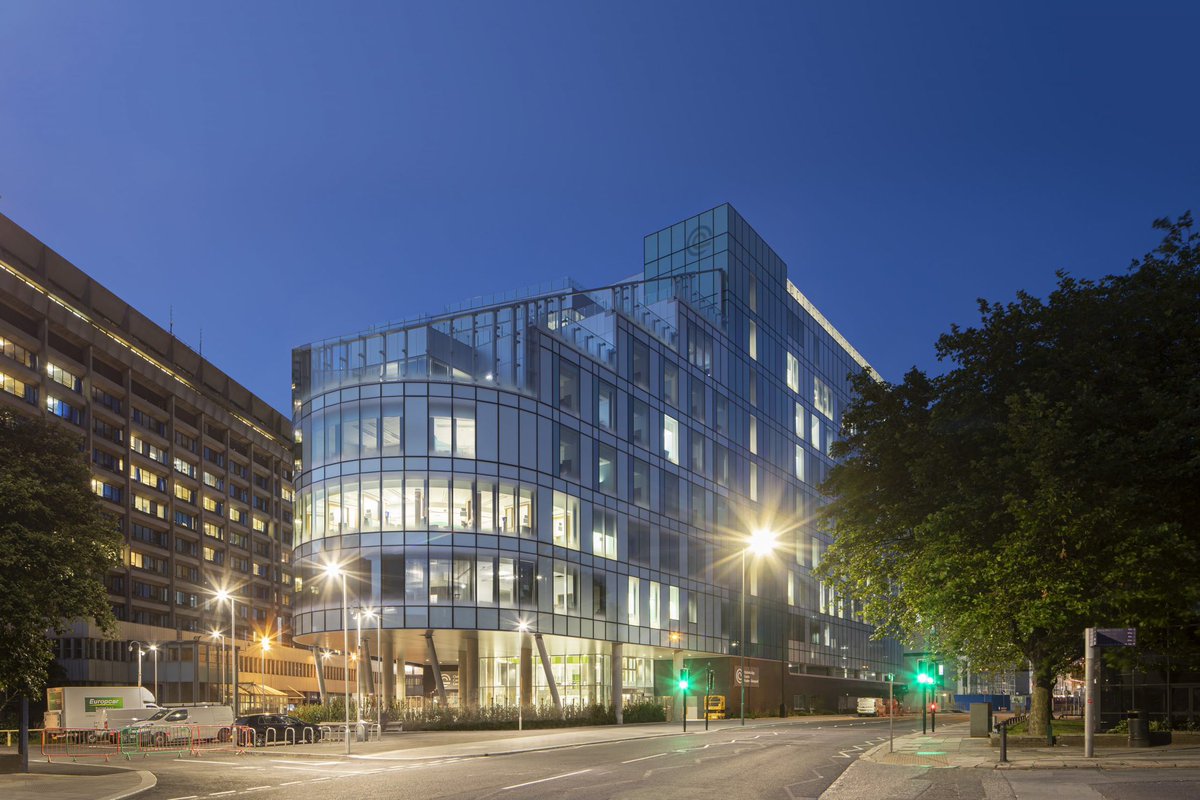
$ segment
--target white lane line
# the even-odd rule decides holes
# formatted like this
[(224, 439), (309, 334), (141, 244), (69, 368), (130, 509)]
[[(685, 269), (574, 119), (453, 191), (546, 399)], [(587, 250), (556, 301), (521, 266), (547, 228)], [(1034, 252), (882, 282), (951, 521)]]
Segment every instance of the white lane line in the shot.
[(213, 797), (233, 794), (236, 793), (236, 790), (228, 790), (224, 791), (211, 793), (207, 796)]
[(667, 755), (667, 753), (659, 753), (651, 755), (637, 758), (621, 762), (623, 764), (628, 764), (655, 758), (662, 756)]
[(194, 763), (214, 764), (227, 765), (236, 765), (241, 762), (230, 762), (214, 760), (203, 759)]
[(272, 788), (272, 785), (264, 785), (260, 786), (250, 787), (242, 790), (243, 792), (247, 792), (259, 790)]
[(191, 795), (189, 796), (184, 796), (168, 799), (171, 800), (195, 800), (199, 795)]
[(591, 771), (591, 768), (580, 770), (537, 780), (504, 787), (498, 791), (505, 791), (550, 781), (556, 780), (581, 774)]
[(278, 785), (281, 787), (300, 784), (306, 781), (297, 780), (293, 781), (284, 782)]

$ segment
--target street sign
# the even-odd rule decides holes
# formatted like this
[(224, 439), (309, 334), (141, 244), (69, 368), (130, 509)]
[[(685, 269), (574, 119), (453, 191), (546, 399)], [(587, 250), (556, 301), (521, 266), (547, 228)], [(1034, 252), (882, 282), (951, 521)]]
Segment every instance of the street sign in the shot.
[(1091, 637), (1089, 645), (1093, 647), (1113, 647), (1136, 646), (1137, 642), (1137, 628), (1127, 628), (1099, 629), (1091, 629)]
[[(757, 667), (745, 667), (745, 686), (759, 686), (758, 672)], [(735, 670), (735, 684), (739, 686), (743, 685), (743, 671), (740, 667)]]

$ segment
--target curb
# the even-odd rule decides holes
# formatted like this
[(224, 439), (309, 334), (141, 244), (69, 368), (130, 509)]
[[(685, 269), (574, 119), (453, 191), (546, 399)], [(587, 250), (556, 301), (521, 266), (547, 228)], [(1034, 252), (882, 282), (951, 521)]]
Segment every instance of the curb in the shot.
[(134, 788), (102, 797), (96, 800), (122, 800), (136, 795), (149, 790), (155, 788), (157, 784), (157, 778), (154, 774), (144, 770), (137, 770), (135, 771), (139, 778), (139, 785)]

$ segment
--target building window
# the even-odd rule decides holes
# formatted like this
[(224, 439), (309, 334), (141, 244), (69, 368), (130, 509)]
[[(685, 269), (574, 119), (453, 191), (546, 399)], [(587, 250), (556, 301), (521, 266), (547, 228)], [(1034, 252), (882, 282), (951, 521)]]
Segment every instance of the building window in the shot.
[(637, 386), (646, 390), (650, 389), (650, 355), (648, 345), (633, 338), (632, 343), (632, 370), (631, 381)]
[(616, 406), (616, 389), (610, 384), (601, 380), (597, 380), (597, 403), (596, 424), (600, 427), (610, 431), (615, 430), (616, 424), (615, 414)]
[(555, 613), (571, 613), (578, 610), (578, 597), (579, 569), (577, 565), (555, 559), (553, 563), (553, 586), (554, 590), (553, 603)]
[(749, 447), (751, 454), (758, 454), (758, 430), (757, 417), (752, 414), (749, 418)]
[(612, 446), (597, 442), (596, 446), (597, 454), (597, 487), (600, 491), (610, 494), (616, 494), (616, 451)]
[(671, 416), (664, 414), (663, 437), (663, 454), (672, 464), (679, 464), (680, 446), (680, 428), (678, 420)]
[(830, 419), (834, 417), (832, 393), (830, 387), (821, 380), (814, 376), (814, 389), (813, 404), (817, 411)]
[(579, 415), (579, 394), (580, 376), (579, 367), (559, 359), (558, 404), (559, 409), (574, 414)]
[(674, 586), (669, 586), (669, 593), (668, 616), (670, 621), (679, 621), (680, 617), (680, 591), (678, 587)]
[(757, 326), (754, 321), (749, 321), (749, 329), (748, 350), (750, 358), (753, 360), (758, 360), (758, 343)]
[(675, 407), (679, 407), (679, 378), (678, 369), (676, 365), (668, 361), (664, 361), (663, 370), (663, 397), (664, 401)]
[(804, 447), (799, 444), (795, 444), (795, 474), (796, 478), (802, 481), (806, 481), (805, 458)]
[(51, 396), (47, 396), (46, 401), (46, 408), (49, 413), (75, 424), (81, 424), (82, 418), (82, 414), (81, 410), (74, 407), (62, 400)]
[(799, 393), (800, 389), (800, 371), (798, 358), (788, 351), (786, 354), (786, 380), (788, 388), (795, 393)]
[(703, 423), (707, 423), (707, 415), (706, 392), (704, 383), (692, 377), (689, 382), (690, 388), (690, 412), (692, 417), (696, 422)]
[(650, 502), (649, 491), (649, 464), (641, 459), (633, 458), (633, 502), (638, 505), (644, 507), (648, 507)]
[(47, 362), (47, 375), (50, 380), (63, 386), (77, 393), (81, 393), (82, 383), (80, 377), (51, 362)]
[(579, 498), (555, 490), (553, 497), (552, 530), (554, 544), (576, 550), (580, 549), (579, 534)]
[(645, 448), (649, 448), (649, 409), (647, 404), (635, 398), (632, 402), (632, 435), (633, 443)]
[(559, 425), (559, 477), (569, 479), (578, 480), (580, 473), (579, 457), (580, 441), (578, 432)]
[(594, 507), (593, 514), (593, 554), (599, 556), (613, 560), (617, 559), (617, 516), (615, 512)]
[(794, 417), (794, 421), (795, 435), (802, 440), (805, 438), (805, 413), (801, 404), (797, 401), (795, 404)]
[(457, 400), (454, 403), (454, 455), (459, 458), (475, 459), (476, 455), (476, 429), (475, 406), (474, 402)]
[(635, 626), (640, 625), (640, 579), (629, 575), (628, 580), (627, 603), (627, 623)]
[(661, 627), (660, 605), (661, 599), (661, 585), (655, 581), (649, 581), (649, 626), (655, 630)]
[(429, 449), (430, 455), (441, 456), (450, 456), (453, 451), (453, 422), (451, 401), (447, 399), (433, 398), (429, 402)]

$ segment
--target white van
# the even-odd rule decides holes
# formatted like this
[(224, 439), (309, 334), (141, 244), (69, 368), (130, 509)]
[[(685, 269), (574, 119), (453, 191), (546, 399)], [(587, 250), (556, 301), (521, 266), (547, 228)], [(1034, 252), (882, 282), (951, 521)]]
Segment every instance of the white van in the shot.
[[(80, 729), (85, 728), (103, 728), (103, 715), (126, 709), (143, 709), (153, 706), (155, 701), (154, 695), (146, 688), (138, 686), (66, 686), (47, 688), (47, 710), (43, 719), (43, 727)], [(114, 727), (110, 722), (109, 729)]]
[(883, 704), (882, 698), (874, 697), (859, 697), (857, 700), (857, 706), (856, 711), (858, 716), (876, 716), (881, 715)]
[(122, 729), (122, 735), (135, 735), (140, 742), (161, 746), (188, 740), (192, 737), (225, 740), (229, 738), (234, 719), (231, 706), (197, 706), (166, 708), (161, 709), (147, 719), (134, 723)]

